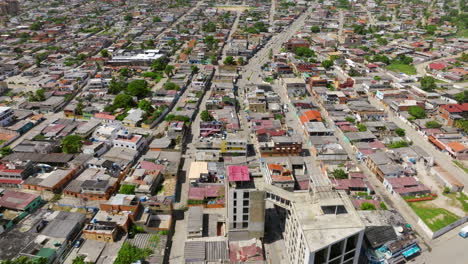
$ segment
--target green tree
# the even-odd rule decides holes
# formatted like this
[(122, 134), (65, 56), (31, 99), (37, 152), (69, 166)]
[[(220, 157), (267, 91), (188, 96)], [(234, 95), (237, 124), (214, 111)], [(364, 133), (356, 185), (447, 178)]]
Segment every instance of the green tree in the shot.
[(191, 70), (192, 74), (197, 74), (199, 72), (199, 68), (195, 65), (191, 65)]
[(148, 88), (148, 84), (146, 80), (133, 80), (128, 84), (127, 91), (130, 95), (135, 96), (139, 98), (145, 97), (146, 96), (150, 93), (150, 89)]
[(169, 77), (173, 76), (174, 73), (173, 72), (175, 68), (173, 65), (167, 65), (164, 70), (165, 73), (167, 77)]
[(331, 60), (324, 60), (322, 63), (322, 67), (323, 67), (328, 70), (329, 69), (334, 65), (334, 62)]
[(395, 129), (395, 133), (399, 136), (402, 137), (406, 135), (404, 134), (406, 134), (404, 129), (400, 128), (396, 128), (398, 129)]
[(202, 121), (207, 122), (215, 120), (213, 119), (215, 118), (211, 115), (209, 111), (205, 110), (201, 112), (200, 117)]
[(427, 34), (433, 35), (437, 29), (437, 26), (435, 25), (427, 25), (425, 29), (426, 29)]
[(208, 49), (211, 50), (212, 50), (217, 46), (218, 40), (213, 37), (215, 36), (209, 35), (204, 38), (204, 42)]
[(124, 108), (124, 109), (133, 107), (135, 104), (134, 100), (133, 100), (132, 96), (131, 96), (127, 94), (118, 94), (114, 99), (113, 105), (112, 105), (114, 109), (120, 108)]
[(384, 202), (380, 202), (379, 205), (380, 209), (383, 210), (388, 210), (388, 209), (385, 203)]
[(167, 90), (178, 90), (181, 88), (178, 85), (172, 82), (166, 82), (164, 85), (164, 89)]
[(465, 90), (465, 91), (458, 93), (454, 95), (454, 99), (458, 101), (457, 102), (461, 104), (463, 103), (467, 103), (468, 101), (468, 90)]
[(388, 44), (388, 40), (386, 38), (380, 37), (381, 38), (377, 38), (377, 43), (380, 45), (386, 45)]
[(311, 28), (311, 32), (315, 33), (319, 33), (321, 31), (319, 26), (312, 26)]
[(153, 16), (153, 22), (156, 23), (161, 22), (162, 21), (160, 17), (159, 16), (155, 16), (154, 18)]
[(147, 257), (152, 253), (152, 250), (148, 249), (141, 249), (135, 246), (134, 246), (127, 242), (124, 242), (118, 253), (117, 257), (114, 262), (114, 264), (130, 264)]
[(114, 77), (110, 82), (108, 90), (108, 93), (113, 94), (117, 94), (127, 89), (127, 83), (123, 81), (117, 81)]
[(442, 127), (442, 124), (441, 124), (436, 121), (429, 121), (425, 123), (426, 128), (432, 128), (430, 129), (438, 128)]
[(298, 47), (294, 49), (294, 53), (298, 56), (310, 58), (311, 57), (315, 57), (315, 52), (310, 49), (311, 48), (303, 47)]
[(368, 131), (367, 130), (367, 128), (364, 124), (360, 123), (361, 124), (357, 124), (357, 127), (360, 132)]
[(122, 68), (119, 70), (119, 74), (124, 77), (128, 77), (127, 78), (131, 76), (131, 72), (130, 72), (129, 68)]
[(387, 146), (389, 149), (393, 149), (407, 147), (409, 146), (409, 143), (403, 140), (401, 141), (396, 141), (389, 144), (387, 144)]
[(226, 65), (235, 65), (236, 63), (233, 57), (231, 56), (227, 56), (224, 61), (223, 63)]
[(349, 116), (345, 118), (345, 122), (346, 121), (350, 123), (355, 123), (355, 119), (356, 118), (350, 117)]
[(422, 89), (429, 92), (432, 91), (437, 88), (437, 86), (435, 80), (436, 79), (431, 76), (426, 76), (421, 78), (420, 83)]
[(138, 104), (138, 108), (142, 110), (143, 110), (148, 113), (153, 111), (152, 103), (147, 100), (140, 100)]
[(216, 32), (216, 25), (215, 23), (210, 21), (211, 22), (206, 23), (202, 25), (202, 30), (206, 32)]
[(422, 119), (426, 117), (426, 113), (424, 109), (422, 107), (418, 106), (410, 106), (408, 112), (413, 118), (418, 119)]
[(43, 23), (44, 22), (37, 21), (33, 23), (32, 23), (30, 27), (30, 29), (36, 31), (42, 29)]
[(109, 54), (108, 50), (104, 49), (100, 51), (100, 55), (105, 58), (111, 57), (110, 56), (110, 52)]
[(67, 154), (78, 153), (81, 151), (82, 143), (83, 145), (83, 140), (80, 136), (76, 135), (68, 135), (63, 138), (61, 143), (62, 145), (62, 151)]
[(131, 22), (133, 20), (133, 16), (131, 14), (127, 14), (124, 16), (124, 20), (128, 22)]
[(360, 207), (361, 210), (376, 210), (376, 208), (374, 204), (367, 202), (363, 202)]
[(72, 264), (86, 264), (84, 260), (85, 260), (85, 257), (83, 256), (79, 256), (75, 257), (72, 261)]
[(348, 178), (348, 174), (342, 169), (335, 169), (332, 173), (333, 176), (337, 179), (346, 179)]
[(0, 155), (3, 157), (8, 155), (14, 152), (12, 150), (10, 147), (4, 147), (0, 149)]
[(44, 101), (45, 99), (45, 93), (44, 89), (38, 89), (36, 92), (36, 101)]
[(245, 62), (243, 57), (239, 57), (237, 60), (237, 63), (240, 65), (244, 65)]
[(168, 63), (167, 59), (165, 58), (160, 58), (154, 61), (153, 60), (152, 66), (151, 66), (153, 70), (158, 71), (163, 71)]

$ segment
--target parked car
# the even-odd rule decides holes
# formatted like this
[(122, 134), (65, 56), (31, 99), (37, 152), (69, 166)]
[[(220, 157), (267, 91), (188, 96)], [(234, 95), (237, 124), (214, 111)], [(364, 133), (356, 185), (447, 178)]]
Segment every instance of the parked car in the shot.
[(84, 238), (80, 238), (74, 243), (74, 247), (77, 248), (79, 248), (83, 243), (84, 242)]

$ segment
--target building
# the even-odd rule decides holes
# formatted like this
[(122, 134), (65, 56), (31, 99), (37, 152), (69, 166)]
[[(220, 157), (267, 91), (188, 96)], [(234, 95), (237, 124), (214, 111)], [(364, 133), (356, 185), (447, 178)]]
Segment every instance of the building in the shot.
[(227, 189), (227, 202), (228, 234), (229, 240), (246, 240), (254, 238), (262, 238), (264, 234), (265, 210), (265, 192), (256, 189), (253, 178), (250, 177), (248, 167), (243, 165), (232, 165), (227, 167), (227, 171), (228, 181), (226, 181)]
[(138, 135), (130, 133), (126, 130), (122, 129), (116, 134), (116, 138), (112, 140), (112, 143), (114, 147), (119, 147), (128, 148), (134, 150), (139, 151), (146, 147), (146, 140), (142, 135)]
[(290, 207), (287, 213), (285, 226), (284, 237), (287, 255), (289, 262), (294, 264), (307, 263), (320, 263), (357, 264), (361, 249), (364, 233), (364, 226), (359, 217), (351, 202), (344, 192), (336, 192), (327, 190), (313, 193), (312, 197), (294, 197), (294, 200), (289, 201)]
[(5, 188), (20, 188), (23, 181), (33, 173), (33, 165), (31, 161), (20, 161), (12, 162), (6, 161), (0, 163), (0, 187)]
[(0, 14), (3, 15), (17, 15), (19, 12), (19, 2), (16, 0), (4, 0), (0, 1)]
[(298, 135), (291, 136), (279, 136), (271, 137), (265, 142), (259, 142), (261, 155), (266, 157), (269, 156), (299, 156), (302, 152), (302, 138)]
[(0, 126), (3, 127), (10, 125), (14, 118), (14, 114), (13, 110), (9, 107), (0, 107)]

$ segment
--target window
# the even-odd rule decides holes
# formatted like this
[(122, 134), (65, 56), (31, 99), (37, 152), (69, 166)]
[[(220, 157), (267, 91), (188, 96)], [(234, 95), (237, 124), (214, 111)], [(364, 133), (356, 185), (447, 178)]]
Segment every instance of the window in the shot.
[(235, 199), (233, 202), (233, 206), (237, 206), (237, 201)]
[(314, 263), (316, 264), (320, 264), (324, 263), (327, 259), (328, 252), (328, 248), (325, 248), (319, 251), (315, 254)]
[(243, 195), (244, 200), (245, 199), (249, 198), (249, 194), (251, 193), (247, 192), (244, 192)]
[(344, 246), (344, 241), (339, 241), (341, 242), (336, 243), (331, 246), (330, 257), (330, 259), (333, 259), (342, 254), (342, 250)]
[(248, 222), (243, 222), (242, 225), (243, 228), (248, 228)]
[(249, 206), (249, 200), (244, 200), (243, 202), (243, 206)]
[(233, 221), (237, 221), (237, 216), (235, 214), (233, 217)]
[(243, 208), (243, 212), (244, 214), (248, 214), (249, 212), (249, 208)]
[(243, 215), (242, 219), (243, 217), (243, 221), (248, 221), (248, 215)]
[(356, 248), (357, 243), (359, 234), (356, 234), (352, 236), (347, 239), (346, 249), (346, 253), (347, 252)]
[(237, 199), (237, 192), (234, 192), (233, 194), (233, 198), (236, 199)]
[(233, 226), (234, 229), (237, 228), (237, 223), (235, 222), (234, 221)]

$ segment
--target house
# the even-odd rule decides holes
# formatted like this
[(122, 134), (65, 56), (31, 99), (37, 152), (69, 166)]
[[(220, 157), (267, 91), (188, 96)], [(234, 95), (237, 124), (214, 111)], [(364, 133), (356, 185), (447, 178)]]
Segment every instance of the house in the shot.
[(263, 142), (259, 142), (261, 155), (265, 157), (270, 156), (287, 156), (291, 155), (296, 156), (300, 155), (302, 152), (302, 138), (298, 135), (294, 135), (290, 136), (276, 136), (268, 137), (267, 141)]
[(383, 184), (386, 189), (393, 195), (399, 195), (403, 197), (406, 196), (413, 196), (430, 194), (431, 190), (423, 184), (418, 182), (415, 177), (400, 177), (398, 178), (388, 178), (384, 179)]
[(9, 125), (13, 121), (14, 115), (13, 109), (9, 107), (0, 107), (0, 125), (1, 127), (5, 127)]
[(5, 188), (21, 188), (21, 185), (26, 178), (33, 174), (33, 163), (30, 161), (6, 161), (0, 163), (0, 187)]
[(446, 120), (447, 120), (448, 124), (448, 125), (453, 126), (456, 120), (459, 120), (464, 118), (468, 118), (468, 103), (464, 103), (462, 104), (451, 104), (441, 105), (439, 108), (440, 116)]
[(65, 187), (72, 179), (76, 173), (77, 169), (56, 169), (51, 172), (41, 173), (34, 177), (30, 177), (24, 181), (23, 186), (24, 190), (25, 189), (40, 191), (47, 191), (55, 193), (61, 192)]

